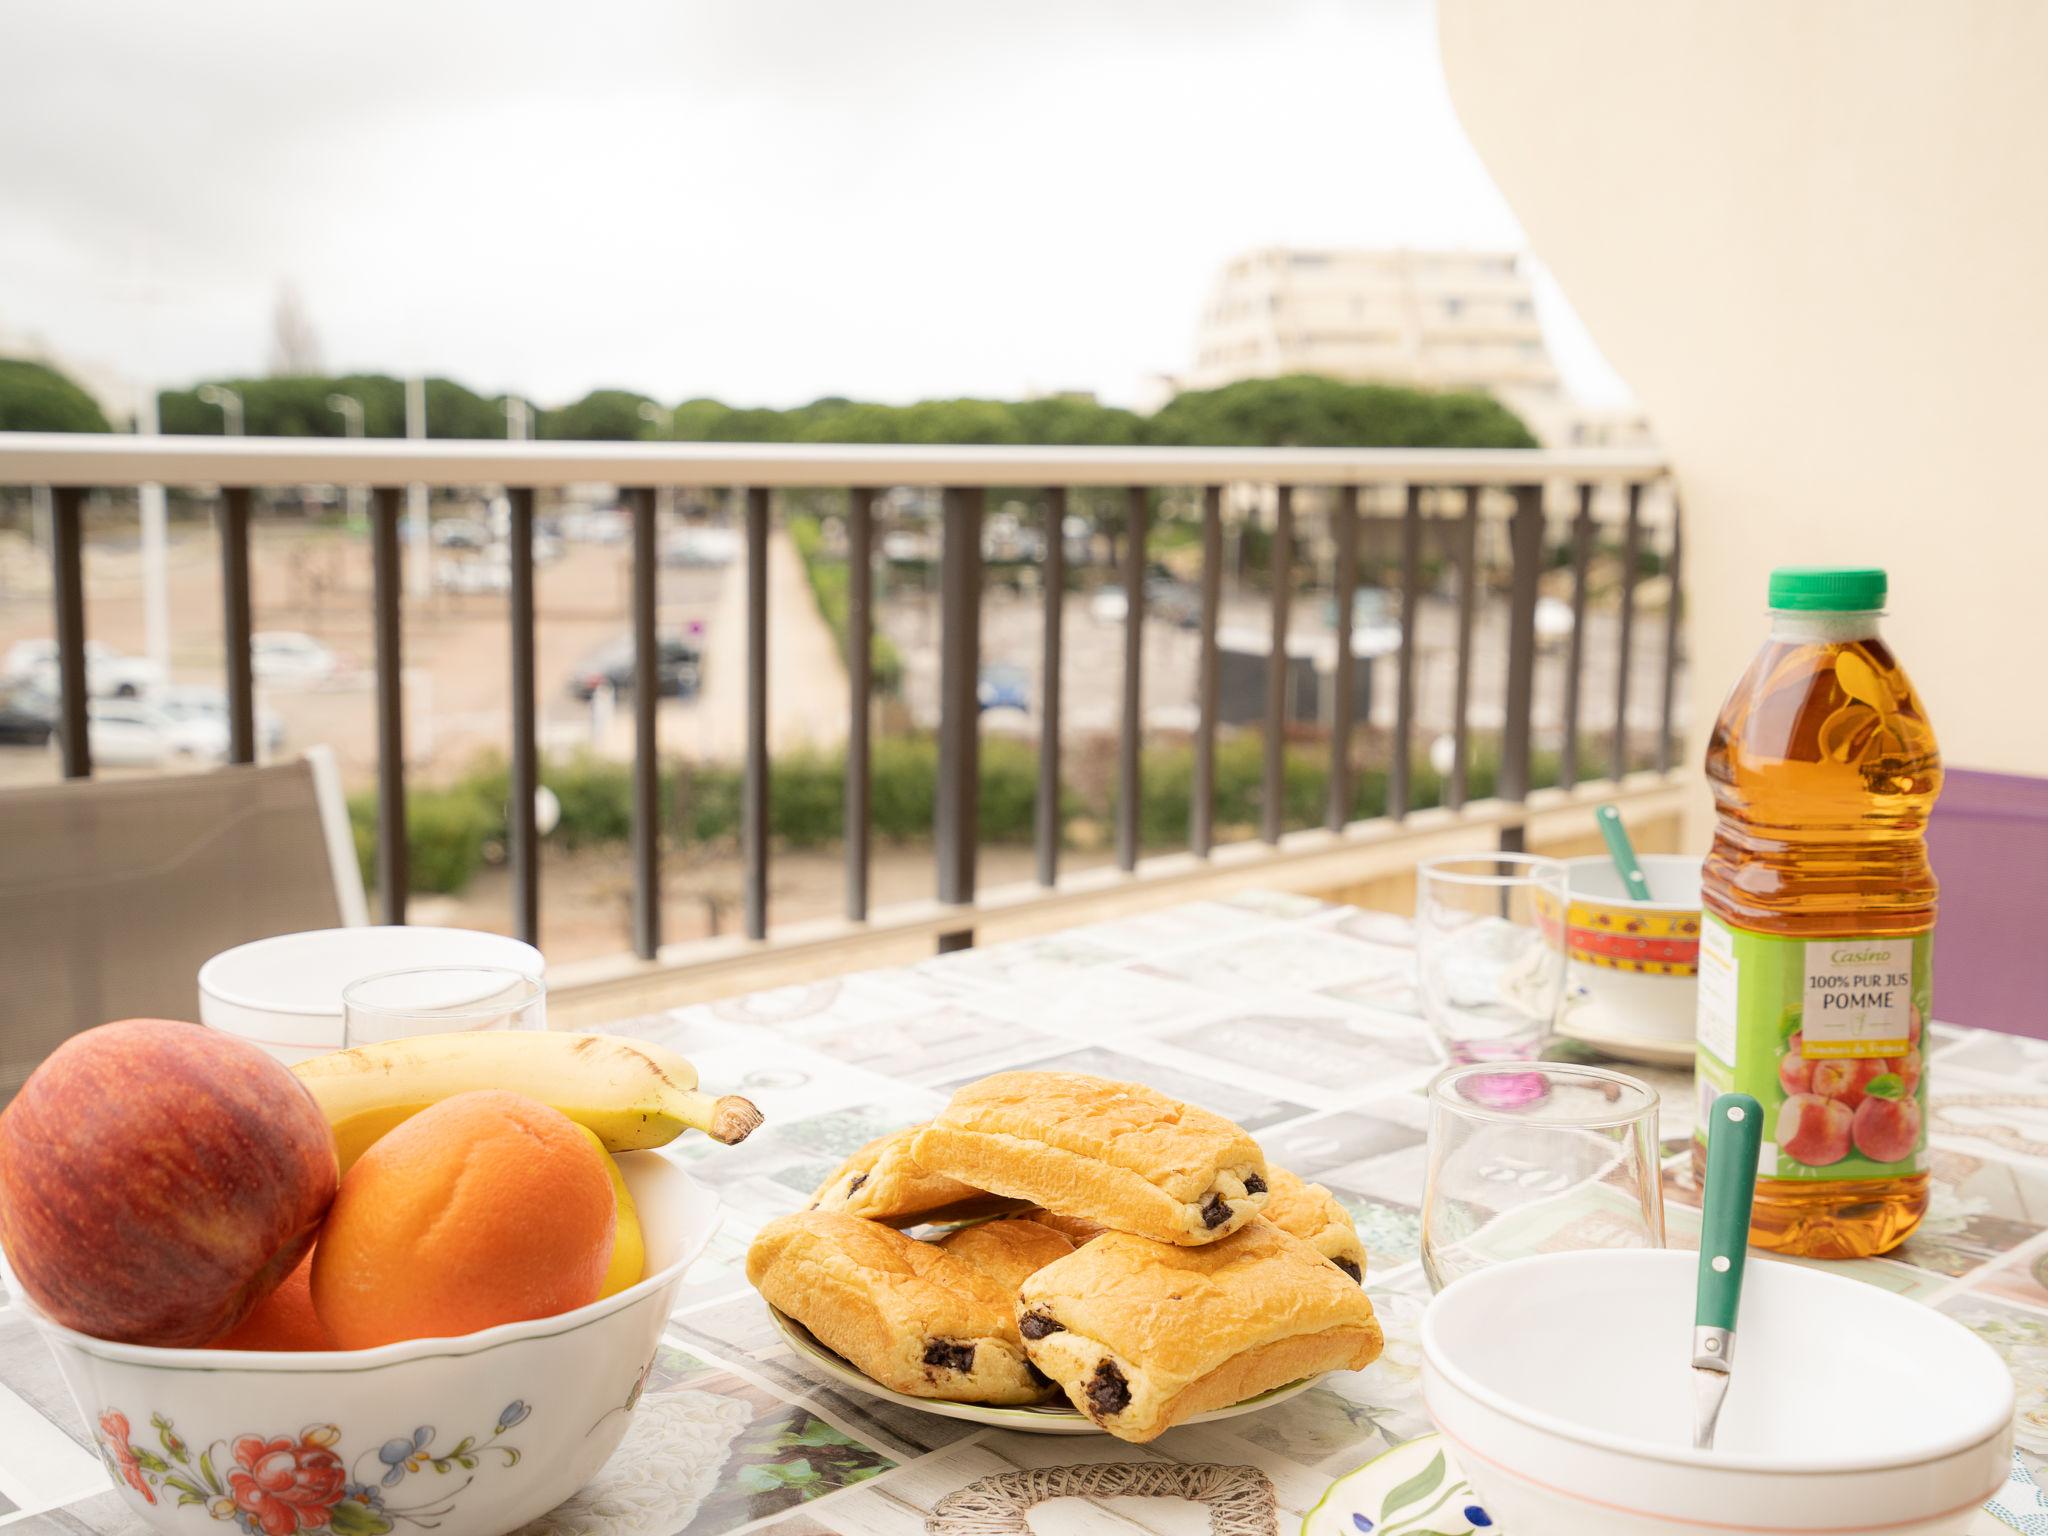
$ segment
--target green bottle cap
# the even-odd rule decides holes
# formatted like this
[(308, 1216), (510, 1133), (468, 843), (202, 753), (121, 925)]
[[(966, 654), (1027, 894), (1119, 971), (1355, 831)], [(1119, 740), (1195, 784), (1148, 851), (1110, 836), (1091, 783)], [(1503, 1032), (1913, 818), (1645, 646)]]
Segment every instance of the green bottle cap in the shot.
[(1771, 609), (1813, 612), (1862, 612), (1883, 609), (1887, 595), (1887, 577), (1884, 569), (1871, 567), (1799, 566), (1774, 569), (1769, 580), (1769, 605)]

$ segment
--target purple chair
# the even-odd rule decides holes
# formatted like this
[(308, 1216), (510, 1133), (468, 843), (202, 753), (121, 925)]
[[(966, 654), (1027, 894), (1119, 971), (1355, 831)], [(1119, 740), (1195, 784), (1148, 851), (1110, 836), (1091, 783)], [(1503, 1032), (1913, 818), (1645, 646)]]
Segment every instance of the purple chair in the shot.
[(2048, 937), (2048, 779), (1950, 769), (1929, 825), (1930, 858), (1941, 889), (1933, 962), (1935, 1017), (1951, 1023), (2048, 1039), (2048, 964), (2042, 952)]

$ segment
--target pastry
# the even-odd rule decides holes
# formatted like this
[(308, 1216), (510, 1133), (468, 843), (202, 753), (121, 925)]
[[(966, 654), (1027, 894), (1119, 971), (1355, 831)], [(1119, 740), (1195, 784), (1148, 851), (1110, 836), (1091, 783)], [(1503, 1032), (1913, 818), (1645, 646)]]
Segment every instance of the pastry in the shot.
[(1217, 1242), (1200, 1246), (1167, 1245), (1120, 1233), (1109, 1233), (1029, 1276), (1019, 1292), (1019, 1326), (1031, 1361), (1063, 1389), (1075, 1407), (1111, 1434), (1132, 1442), (1149, 1441), (1180, 1421), (1323, 1371), (1362, 1368), (1380, 1355), (1383, 1339), (1366, 1294), (1312, 1247), (1263, 1220)]
[(1100, 1223), (1086, 1218), (1041, 1209), (1028, 1212), (1026, 1219), (1048, 1227), (1068, 1238), (1071, 1244), (1077, 1247), (1101, 1235), (1110, 1229)]
[(1026, 1277), (1074, 1250), (1074, 1243), (1055, 1230), (1034, 1220), (1008, 1218), (966, 1226), (942, 1238), (937, 1245), (955, 1258), (995, 1278), (1013, 1298)]
[(1025, 1358), (1016, 1322), (1014, 1292), (974, 1266), (878, 1223), (836, 1212), (806, 1211), (779, 1218), (762, 1229), (747, 1252), (747, 1278), (771, 1305), (802, 1324), (821, 1342), (885, 1387), (908, 1395), (952, 1401), (1018, 1404), (1042, 1400), (1047, 1393)]
[(1265, 1160), (1256, 1142), (1243, 1129), (1210, 1112), (1181, 1103), (1142, 1085), (1077, 1074), (1021, 1071), (996, 1074), (959, 1089), (939, 1116), (915, 1136), (910, 1149), (919, 1166), (973, 1186), (1167, 1243), (1197, 1245), (1214, 1242), (1250, 1222), (1266, 1200)]
[(1323, 1186), (1305, 1182), (1287, 1169), (1269, 1165), (1267, 1174), (1269, 1189), (1262, 1216), (1267, 1221), (1307, 1243), (1354, 1280), (1363, 1283), (1367, 1255), (1348, 1210)]
[(1018, 1209), (1024, 1202), (995, 1195), (953, 1179), (931, 1173), (912, 1160), (909, 1143), (921, 1128), (914, 1126), (867, 1143), (834, 1172), (812, 1196), (812, 1209), (835, 1210), (896, 1226), (911, 1226), (927, 1222), (964, 1220)]

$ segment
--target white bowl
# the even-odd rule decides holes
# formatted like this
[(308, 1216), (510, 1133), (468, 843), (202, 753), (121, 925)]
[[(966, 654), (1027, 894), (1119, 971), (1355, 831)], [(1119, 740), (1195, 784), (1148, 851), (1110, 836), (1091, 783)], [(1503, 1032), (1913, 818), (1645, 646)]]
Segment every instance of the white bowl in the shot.
[[(1610, 857), (1603, 854), (1567, 860), (1570, 920), (1573, 937), (1567, 975), (1571, 996), (1563, 1032), (1603, 1045), (1632, 1043), (1689, 1050), (1695, 1040), (1697, 1004), (1696, 968), (1701, 916), (1701, 857), (1681, 855), (1643, 855), (1638, 859), (1652, 891), (1649, 901), (1631, 899)], [(1585, 933), (1623, 948), (1636, 944), (1651, 952), (1637, 957), (1623, 952), (1598, 963), (1582, 954), (1579, 939)]]
[(2009, 1371), (1990, 1348), (1956, 1321), (1876, 1287), (1801, 1265), (1753, 1258), (1747, 1266), (1732, 1377), (1713, 1452), (1693, 1451), (1690, 1351), (1697, 1259), (1691, 1252), (1610, 1250), (1539, 1255), (1470, 1273), (1434, 1298), (1422, 1321), (1424, 1402), (1487, 1508), (1513, 1536), (1720, 1536), (1740, 1531), (1878, 1536), (1953, 1536), (1964, 1531), (2009, 1470), (2014, 1388)]
[(297, 1480), (313, 1511), (368, 1494), (383, 1504), (340, 1513), (335, 1532), (410, 1531), (431, 1523), (437, 1536), (503, 1536), (568, 1498), (598, 1471), (625, 1433), (685, 1270), (706, 1246), (716, 1226), (717, 1198), (658, 1152), (619, 1155), (643, 1225), (650, 1269), (643, 1281), (609, 1298), (560, 1315), (451, 1338), (410, 1341), (362, 1351), (301, 1354), (153, 1348), (107, 1342), (61, 1327), (30, 1307), (131, 1511), (153, 1530), (185, 1536), (235, 1535), (236, 1493)]
[(535, 947), (502, 935), (452, 928), (400, 926), (372, 926), (305, 931), (259, 940), (224, 951), (208, 960), (198, 972), (200, 1022), (249, 1040), (286, 1065), (342, 1048), (343, 990), (358, 978), (419, 966), (498, 966), (541, 977), (546, 962)]

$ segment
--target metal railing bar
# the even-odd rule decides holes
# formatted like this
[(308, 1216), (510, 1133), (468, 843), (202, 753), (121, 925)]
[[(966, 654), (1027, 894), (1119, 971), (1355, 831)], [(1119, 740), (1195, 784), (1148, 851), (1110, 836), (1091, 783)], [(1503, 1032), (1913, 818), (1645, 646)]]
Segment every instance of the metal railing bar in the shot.
[(1572, 622), (1564, 682), (1563, 735), (1560, 762), (1560, 785), (1568, 788), (1578, 783), (1588, 579), (1595, 529), (1592, 508), (1595, 486), (1583, 482), (1578, 488), (1578, 508), (1573, 520), (1571, 548), (1572, 572), (1571, 606)]
[(1400, 539), (1401, 592), (1400, 621), (1401, 638), (1396, 661), (1396, 720), (1389, 767), (1387, 812), (1393, 819), (1402, 819), (1410, 809), (1415, 705), (1415, 657), (1421, 589), (1420, 560), (1423, 486), (1412, 483), (1406, 487)]
[(1352, 653), (1353, 604), (1357, 584), (1359, 489), (1355, 485), (1341, 488), (1335, 513), (1336, 544), (1334, 581), (1336, 609), (1331, 746), (1326, 826), (1331, 831), (1341, 831), (1350, 819), (1350, 751), (1353, 721), (1354, 660)]
[(769, 661), (768, 565), (770, 530), (770, 489), (754, 484), (745, 491), (745, 536), (747, 567), (746, 650), (747, 669), (741, 839), (742, 843), (745, 936), (759, 942), (767, 937), (768, 922), (770, 787), (768, 693)]
[(633, 875), (633, 924), (635, 953), (643, 960), (653, 960), (660, 946), (662, 926), (658, 736), (659, 646), (656, 625), (658, 566), (658, 534), (653, 490), (637, 487), (623, 496), (630, 509), (632, 528), (632, 560), (630, 598), (632, 628), (634, 751), (632, 780), (631, 856)]
[(1197, 694), (1197, 729), (1195, 735), (1190, 807), (1190, 850), (1199, 857), (1208, 858), (1213, 850), (1216, 728), (1219, 700), (1219, 667), (1218, 640), (1222, 568), (1221, 486), (1208, 486), (1203, 492), (1201, 589)]
[(846, 646), (849, 687), (849, 711), (844, 793), (845, 909), (849, 921), (866, 921), (870, 895), (870, 864), (872, 668), (873, 631), (872, 616), (872, 518), (875, 490), (858, 486), (850, 492), (848, 532), (849, 573)]
[(1118, 869), (1128, 873), (1136, 868), (1139, 853), (1142, 731), (1142, 634), (1145, 612), (1144, 582), (1149, 525), (1147, 488), (1133, 485), (1126, 490), (1125, 538), (1122, 573), (1126, 604), (1115, 842)]
[(1473, 634), (1477, 594), (1478, 533), (1482, 488), (1475, 484), (1464, 487), (1465, 504), (1459, 527), (1456, 667), (1453, 706), (1453, 763), (1442, 803), (1452, 808), (1461, 808), (1468, 799), (1470, 751), (1469, 710)]
[(1675, 750), (1675, 723), (1676, 685), (1680, 662), (1682, 607), (1683, 508), (1674, 495), (1672, 511), (1673, 523), (1667, 569), (1667, 604), (1664, 643), (1664, 671), (1661, 710), (1661, 723), (1656, 762), (1659, 772), (1669, 772)]
[[(1531, 782), (1531, 739), (1536, 641), (1535, 622), (1545, 526), (1542, 486), (1514, 487), (1515, 510), (1510, 526), (1511, 567), (1508, 627), (1508, 660), (1497, 798), (1514, 803), (1526, 802)], [(1522, 852), (1524, 831), (1517, 825), (1503, 828), (1499, 843), (1504, 851)]]
[(83, 488), (59, 486), (52, 491), (51, 546), (55, 630), (58, 653), (60, 760), (65, 779), (88, 779), (92, 772), (89, 732), (89, 685), (85, 643), (86, 636), (83, 577), (83, 506), (86, 493)]
[(1056, 884), (1063, 831), (1061, 803), (1061, 700), (1065, 563), (1064, 523), (1069, 495), (1063, 486), (1047, 490), (1043, 577), (1042, 646), (1039, 751), (1034, 828), (1037, 882), (1046, 888)]
[(371, 494), (374, 654), (377, 714), (377, 790), (378, 812), (377, 870), (381, 919), (387, 925), (404, 924), (409, 891), (409, 874), (404, 753), (401, 608), (403, 579), (399, 546), (399, 491), (393, 486), (377, 486)]
[(777, 488), (841, 488), (853, 484), (939, 488), (962, 484), (1033, 488), (1047, 485), (1193, 487), (1241, 481), (1273, 485), (1445, 483), (1507, 485), (1567, 477), (1614, 483), (1658, 477), (1667, 467), (1661, 454), (1640, 449), (1488, 450), (1390, 448), (1175, 448), (1040, 446), (761, 444), (677, 442), (519, 442), (441, 439), (339, 439), (19, 433), (0, 441), (0, 483), (98, 487), (346, 483), (517, 484), (548, 489), (600, 481), (632, 486), (709, 488), (737, 484)]
[(1635, 620), (1635, 602), (1641, 544), (1641, 524), (1640, 507), (1644, 486), (1639, 482), (1632, 482), (1627, 489), (1627, 513), (1623, 547), (1614, 725), (1610, 759), (1610, 777), (1618, 781), (1627, 773), (1628, 713)]
[(1264, 842), (1277, 845), (1284, 831), (1284, 755), (1288, 709), (1288, 635), (1293, 549), (1293, 487), (1279, 486), (1269, 565), (1271, 585), (1269, 657), (1267, 665), (1262, 785), (1261, 834)]
[[(941, 561), (940, 743), (935, 822), (938, 900), (949, 905), (971, 906), (975, 897), (978, 794), (980, 549), (984, 504), (982, 489), (954, 487), (944, 492)], [(972, 927), (964, 926), (940, 936), (941, 953), (970, 946)]]
[(229, 732), (229, 763), (248, 764), (257, 761), (251, 640), (252, 626), (252, 597), (249, 564), (249, 530), (250, 490), (244, 486), (225, 489), (219, 505), (219, 533), (222, 582), (224, 663)]
[(508, 837), (515, 937), (529, 944), (539, 944), (539, 856), (536, 803), (539, 786), (536, 723), (535, 612), (535, 577), (533, 556), (534, 490), (512, 486), (507, 492), (509, 507), (508, 547), (509, 569), (511, 724)]

